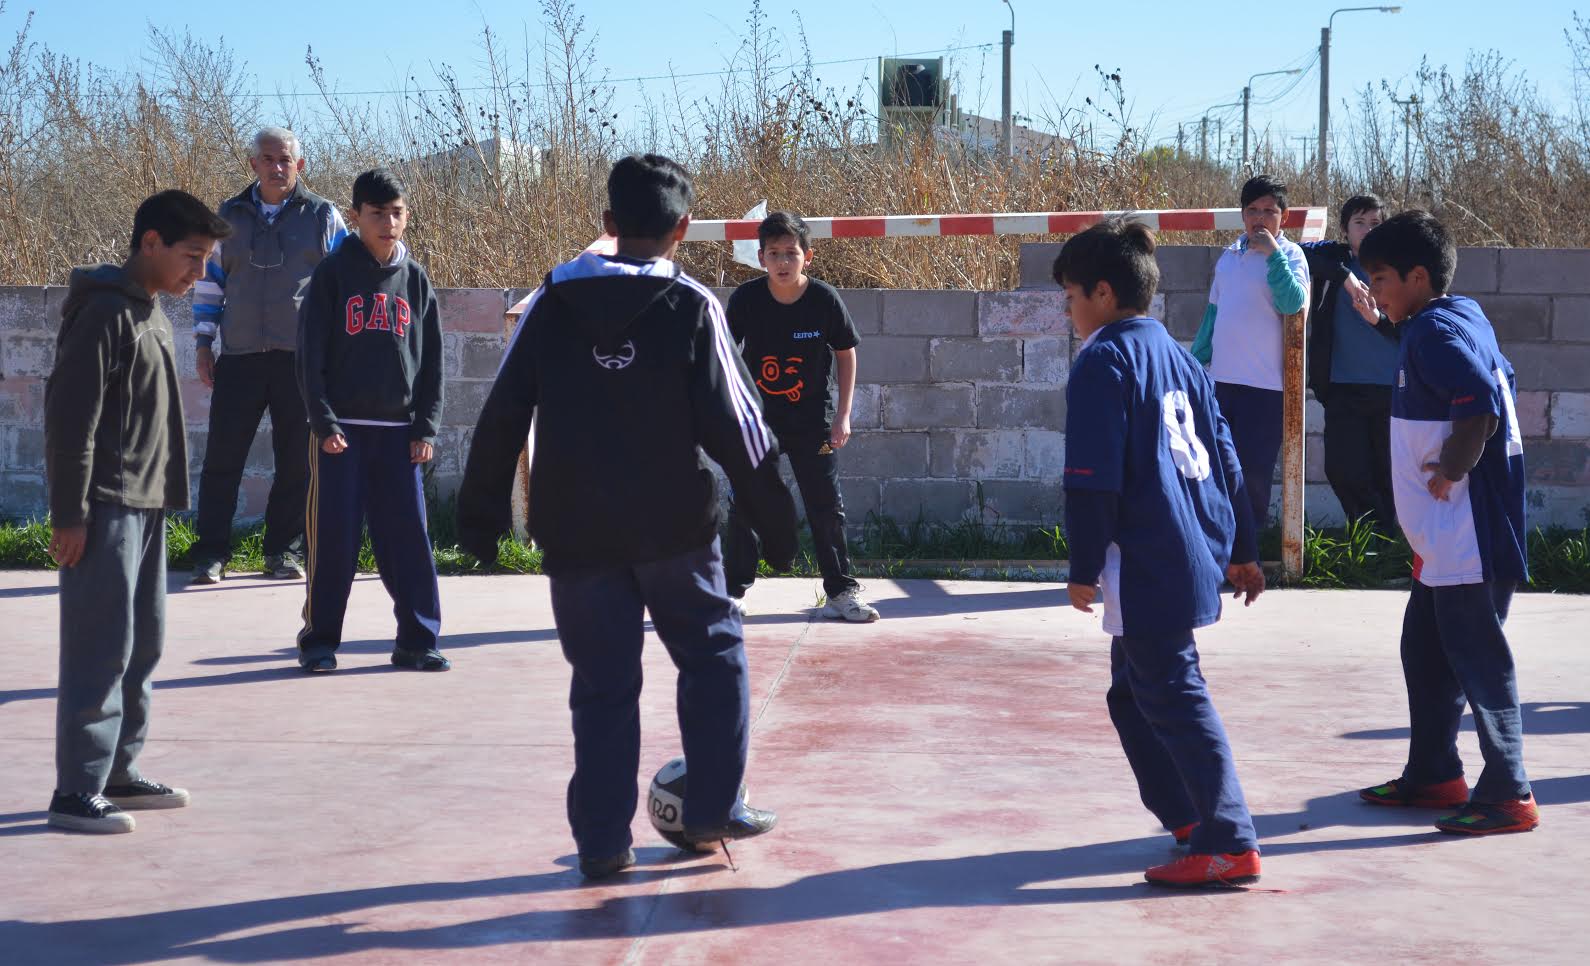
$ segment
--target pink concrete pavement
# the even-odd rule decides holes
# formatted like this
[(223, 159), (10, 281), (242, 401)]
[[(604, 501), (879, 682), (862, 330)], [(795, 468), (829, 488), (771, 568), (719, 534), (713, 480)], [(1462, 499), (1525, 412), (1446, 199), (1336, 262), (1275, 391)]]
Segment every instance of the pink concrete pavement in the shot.
[[(683, 858), (636, 821), (641, 866), (609, 886), (585, 887), (574, 869), (562, 795), (571, 760), (566, 685), (543, 579), (503, 577), (443, 581), (449, 675), (419, 675), (386, 666), (391, 611), (377, 580), (361, 579), (353, 597), (341, 672), (313, 679), (297, 673), (290, 652), (303, 587), (240, 578), (208, 590), (175, 592), (145, 771), (194, 792), (188, 810), (139, 814), (136, 834), (104, 838), (56, 833), (42, 826), (51, 780), (56, 602), (51, 574), (0, 572), (0, 762), (0, 962), (17, 963), (286, 960), (634, 963), (1085, 962), (1584, 962), (1585, 868), (1590, 862), (1590, 598), (1520, 596), (1510, 623), (1526, 702), (1527, 758), (1545, 819), (1538, 832), (1477, 842), (1432, 832), (1429, 814), (1360, 807), (1350, 790), (1397, 774), (1407, 726), (1396, 644), (1403, 593), (1275, 592), (1200, 636), (1217, 704), (1224, 713), (1265, 848), (1265, 878), (1253, 892), (1167, 896), (1141, 884), (1141, 869), (1175, 854), (1139, 804), (1104, 708), (1108, 644), (1094, 619), (1063, 609), (1057, 585), (873, 581), (883, 623), (850, 627), (811, 619), (816, 585), (804, 580), (767, 581), (753, 590), (749, 638), (754, 681), (751, 800), (781, 812), (776, 833), (735, 849), (736, 872), (719, 857)], [(671, 671), (661, 647), (648, 648), (643, 779), (677, 750)], [(1464, 734), (1465, 761), (1478, 773), (1477, 745)]]

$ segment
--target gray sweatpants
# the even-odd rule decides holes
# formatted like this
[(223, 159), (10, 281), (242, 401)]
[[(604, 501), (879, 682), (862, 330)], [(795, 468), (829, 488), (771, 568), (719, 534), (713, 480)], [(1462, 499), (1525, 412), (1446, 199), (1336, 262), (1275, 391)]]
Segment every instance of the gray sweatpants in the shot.
[(57, 792), (99, 794), (108, 783), (124, 783), (139, 777), (134, 764), (146, 738), (153, 674), (164, 645), (166, 578), (165, 512), (98, 502), (91, 505), (84, 555), (76, 566), (60, 569), (60, 656), (56, 746)]

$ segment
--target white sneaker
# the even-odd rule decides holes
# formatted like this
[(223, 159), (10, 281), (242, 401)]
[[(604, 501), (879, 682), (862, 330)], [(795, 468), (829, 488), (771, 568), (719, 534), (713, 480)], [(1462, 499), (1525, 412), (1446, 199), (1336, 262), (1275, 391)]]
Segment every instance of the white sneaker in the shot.
[(860, 596), (859, 591), (853, 589), (829, 598), (823, 609), (823, 616), (832, 619), (842, 619), (848, 622), (861, 623), (870, 623), (878, 620), (880, 616), (878, 611)]
[(739, 616), (742, 621), (747, 617), (748, 611), (745, 604), (744, 598), (730, 596), (731, 609)]

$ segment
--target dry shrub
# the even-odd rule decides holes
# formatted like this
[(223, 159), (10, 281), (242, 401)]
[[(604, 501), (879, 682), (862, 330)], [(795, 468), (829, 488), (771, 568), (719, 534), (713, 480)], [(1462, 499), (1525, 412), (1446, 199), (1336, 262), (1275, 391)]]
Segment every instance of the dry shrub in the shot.
[[(318, 99), (267, 98), (246, 91), (246, 72), (229, 49), (151, 28), (157, 69), (122, 78), (97, 70), (29, 41), (26, 20), (0, 62), (0, 244), (7, 253), (0, 283), (59, 283), (73, 264), (121, 256), (132, 209), (152, 191), (179, 186), (216, 204), (246, 185), (248, 138), (259, 125), (286, 124), (302, 137), (312, 189), (345, 200), (354, 174), (377, 163), (397, 167), (409, 183), (414, 216), (409, 240), (441, 286), (519, 286), (533, 283), (596, 236), (611, 160), (629, 150), (661, 150), (688, 165), (698, 180), (697, 218), (737, 217), (759, 200), (814, 216), (1230, 206), (1243, 173), (1164, 148), (1147, 149), (1145, 134), (1132, 124), (1120, 73), (1100, 70), (1098, 97), (1052, 109), (1045, 123), (1065, 139), (1047, 154), (1005, 162), (927, 134), (885, 152), (876, 147), (871, 91), (837, 91), (819, 78), (797, 18), (795, 51), (781, 47), (758, 0), (751, 2), (743, 42), (713, 96), (687, 101), (671, 84), (642, 92), (648, 109), (641, 121), (621, 131), (591, 32), (573, 0), (540, 0), (544, 40), (538, 49), (511, 51), (489, 27), (482, 32), (482, 76), (463, 80), (446, 67), (394, 103), (343, 96), (311, 49), (305, 59)], [(1337, 131), (1333, 193), (1337, 199), (1365, 188), (1437, 210), (1467, 244), (1578, 245), (1585, 241), (1590, 184), (1585, 96), (1566, 114), (1555, 113), (1512, 65), (1482, 54), (1457, 74), (1427, 66), (1420, 74), (1414, 171), (1402, 170), (1401, 118), (1383, 94), (1366, 89)], [(825, 242), (818, 274), (841, 286), (1000, 289), (1014, 284), (1020, 238), (948, 238)], [(689, 270), (711, 283), (732, 284), (754, 273), (733, 263), (725, 244), (690, 244), (680, 256)], [(1318, 195), (1315, 180), (1261, 138), (1255, 165), (1290, 179), (1299, 202)], [(535, 161), (516, 160), (483, 147), (497, 142), (538, 147)], [(1590, 36), (1578, 20), (1567, 38), (1583, 62)], [(1205, 235), (1166, 237), (1166, 242), (1215, 240)]]

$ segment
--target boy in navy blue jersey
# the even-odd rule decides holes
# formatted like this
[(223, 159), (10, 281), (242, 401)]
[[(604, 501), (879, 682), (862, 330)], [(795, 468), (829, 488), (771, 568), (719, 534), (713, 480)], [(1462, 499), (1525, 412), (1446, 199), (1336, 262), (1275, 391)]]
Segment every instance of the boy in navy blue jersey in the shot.
[(1206, 690), (1192, 631), (1217, 621), (1221, 610), (1219, 587), (1224, 576), (1250, 604), (1264, 589), (1250, 504), (1244, 497), (1240, 466), (1209, 375), (1154, 319), (1144, 316), (1159, 279), (1152, 234), (1140, 224), (1110, 219), (1068, 240), (1054, 264), (1054, 276), (1067, 292), (1074, 327), (1085, 339), (1067, 386), (1066, 523), (1072, 554), (1068, 592), (1072, 606), (1087, 613), (1102, 589), (1105, 629), (1113, 635), (1108, 706), (1145, 804), (1179, 842), (1189, 842), (1190, 855), (1146, 871), (1149, 883), (1179, 888), (1254, 882), (1261, 871), (1256, 835), (1237, 777), (1226, 734)]
[[(1523, 765), (1521, 716), (1512, 656), (1502, 628), (1516, 585), (1527, 578), (1523, 446), (1516, 412), (1514, 369), (1499, 350), (1493, 329), (1475, 301), (1445, 294), (1456, 266), (1456, 247), (1443, 226), (1427, 212), (1409, 211), (1388, 220), (1366, 236), (1359, 250), (1376, 304), (1403, 329), (1391, 411), (1392, 480), (1397, 516), (1414, 554), (1413, 583), (1402, 629), (1401, 654), (1409, 701), (1411, 739), (1408, 760), (1401, 777), (1360, 792), (1367, 802), (1397, 806), (1458, 809), (1435, 825), (1449, 833), (1480, 834), (1529, 831), (1539, 825), (1539, 815)], [(1456, 741), (1465, 702), (1472, 708), (1485, 766), (1470, 797)]]
[(763, 834), (775, 826), (775, 813), (749, 807), (739, 798), (749, 750), (749, 689), (741, 623), (727, 592), (717, 537), (719, 518), (716, 484), (702, 451), (723, 468), (774, 567), (788, 570), (796, 550), (794, 503), (778, 474), (778, 450), (730, 337), (722, 308), (710, 289), (681, 272), (672, 258), (688, 227), (693, 185), (688, 172), (667, 157), (648, 155), (622, 158), (610, 173), (604, 227), (618, 239), (616, 256), (588, 252), (554, 269), (528, 301), (475, 430), (458, 501), (460, 541), (482, 562), (496, 559), (499, 537), (510, 528), (510, 492), (533, 417), (536, 425), (527, 529), (541, 547), (562, 652), (574, 671), (569, 694), (576, 748), (566, 807), (585, 877), (608, 877), (636, 863), (630, 830), (638, 802), (642, 663), (646, 612), (678, 670), (678, 720), (689, 771), (682, 818), (684, 838), (697, 847)]
[(300, 311), (297, 361), (299, 382), (311, 425), (311, 486), (307, 513), (308, 565), (304, 626), (298, 637), (300, 666), (307, 672), (333, 672), (365, 522), (383, 584), (392, 598), (398, 627), (391, 662), (398, 667), (428, 671), (448, 671), (451, 663), (438, 652), (441, 602), (427, 525), (421, 467), (431, 460), (442, 409), (442, 349), (438, 302), (428, 277), (401, 240), (408, 218), (403, 186), (389, 170), (378, 169), (362, 173), (352, 185), (356, 232), (317, 266)]

